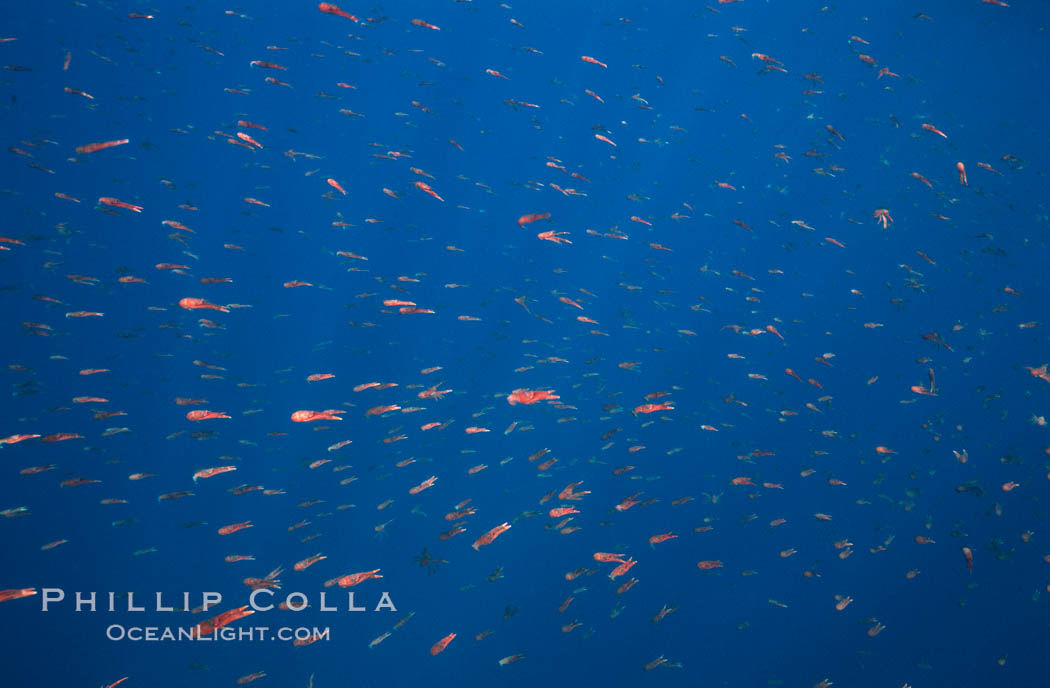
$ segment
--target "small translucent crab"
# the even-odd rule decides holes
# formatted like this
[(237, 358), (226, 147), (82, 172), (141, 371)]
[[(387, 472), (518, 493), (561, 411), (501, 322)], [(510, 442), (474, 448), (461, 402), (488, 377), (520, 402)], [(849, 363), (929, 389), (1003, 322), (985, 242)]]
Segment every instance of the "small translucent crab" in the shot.
[(433, 575), (442, 564), (448, 564), (447, 560), (438, 558), (433, 555), (424, 547), (421, 553), (412, 559), (421, 566), (427, 569), (427, 575)]

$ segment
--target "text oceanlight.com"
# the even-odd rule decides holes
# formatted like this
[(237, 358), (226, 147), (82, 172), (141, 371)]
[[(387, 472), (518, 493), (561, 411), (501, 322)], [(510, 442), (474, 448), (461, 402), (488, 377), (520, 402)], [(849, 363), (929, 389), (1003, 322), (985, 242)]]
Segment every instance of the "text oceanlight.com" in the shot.
[(229, 641), (244, 642), (273, 641), (292, 642), (297, 645), (305, 645), (321, 640), (327, 642), (330, 638), (329, 628), (305, 627), (287, 627), (271, 628), (266, 626), (226, 627), (217, 629), (211, 633), (198, 635), (191, 628), (125, 626), (120, 624), (112, 624), (106, 628), (106, 637), (112, 641), (152, 642), (207, 641)]
[[(276, 610), (297, 612), (310, 608), (325, 612), (397, 611), (387, 591), (380, 594), (374, 607), (358, 604), (352, 592), (345, 593), (345, 607), (341, 602), (342, 595), (319, 592), (318, 607), (312, 606), (310, 596), (301, 592), (287, 593), (282, 602), (275, 604), (275, 591), (261, 587), (249, 595), (248, 604), (223, 611), (216, 616), (202, 619), (191, 627), (110, 624), (106, 629), (106, 636), (110, 641), (163, 642), (194, 640), (251, 642), (273, 640), (288, 642), (300, 647), (329, 639), (329, 627), (310, 627), (228, 626), (258, 612)], [(41, 590), (42, 612), (52, 611), (52, 607), (73, 607), (74, 612), (144, 612), (149, 611), (202, 613), (220, 605), (223, 598), (219, 592), (204, 592), (191, 599), (191, 593), (183, 592), (180, 597), (165, 596), (163, 592), (141, 595), (137, 605), (135, 593), (103, 593), (76, 591), (70, 601), (63, 589), (45, 587)], [(179, 608), (174, 607), (176, 598), (183, 603)], [(190, 604), (198, 600), (200, 605), (191, 609)]]

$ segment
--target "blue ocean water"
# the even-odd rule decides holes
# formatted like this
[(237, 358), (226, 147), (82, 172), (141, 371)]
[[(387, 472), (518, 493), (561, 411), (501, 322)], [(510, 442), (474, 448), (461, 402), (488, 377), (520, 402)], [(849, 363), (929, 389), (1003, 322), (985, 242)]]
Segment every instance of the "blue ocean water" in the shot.
[[(0, 9), (3, 123), (9, 154), (1, 169), (0, 273), (6, 401), (0, 423), (4, 566), (2, 604), (5, 685), (201, 686), (316, 686), (490, 685), (845, 686), (1044, 685), (1050, 550), (1045, 544), (1047, 464), (1046, 207), (1046, 4), (1036, 2), (816, 3), (496, 3), (479, 1), (340, 6), (345, 17), (311, 3), (68, 3)], [(249, 602), (249, 584), (282, 566), (274, 602), (302, 592), (307, 609), (259, 611), (224, 628), (268, 628), (233, 640), (128, 640), (128, 629), (186, 629)], [(279, 628), (328, 629), (325, 637), (302, 647), (273, 636)], [(381, 577), (344, 588), (324, 583), (377, 568)], [(515, 390), (550, 391), (554, 399), (508, 404)], [(212, 591), (223, 601), (208, 611), (181, 610), (184, 591), (193, 609)], [(619, 577), (595, 552), (638, 563)], [(75, 611), (75, 594), (96, 592), (97, 611)], [(292, 422), (303, 410), (343, 412), (310, 422)], [(485, 546), (477, 539), (503, 522), (512, 526)], [(366, 611), (346, 611), (348, 590)], [(193, 410), (229, 416), (191, 421)], [(235, 467), (195, 481), (198, 470)], [(127, 140), (90, 153), (78, 147)], [(127, 612), (127, 592), (145, 611)]]

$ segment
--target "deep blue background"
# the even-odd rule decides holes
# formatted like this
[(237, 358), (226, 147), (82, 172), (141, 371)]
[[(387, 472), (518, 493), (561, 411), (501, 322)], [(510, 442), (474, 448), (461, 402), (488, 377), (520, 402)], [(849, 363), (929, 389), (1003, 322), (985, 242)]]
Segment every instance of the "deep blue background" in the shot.
[[(2, 170), (3, 235), (25, 242), (0, 255), (3, 363), (6, 388), (0, 434), (79, 432), (85, 439), (4, 446), (1, 508), (28, 507), (30, 516), (0, 520), (6, 555), (0, 588), (57, 587), (75, 591), (222, 592), (225, 608), (247, 603), (243, 579), (284, 565), (283, 587), (316, 596), (328, 578), (381, 567), (384, 578), (354, 588), (370, 607), (389, 590), (397, 613), (262, 613), (237, 624), (331, 626), (331, 641), (301, 648), (274, 643), (109, 643), (103, 633), (110, 622), (191, 627), (200, 615), (40, 612), (40, 596), (2, 604), (5, 684), (31, 686), (123, 684), (134, 686), (228, 685), (254, 671), (268, 672), (258, 685), (331, 686), (606, 684), (811, 686), (826, 677), (842, 686), (1045, 685), (1047, 429), (1029, 421), (1049, 412), (1050, 387), (1024, 370), (1050, 361), (1045, 331), (1046, 301), (1046, 5), (953, 2), (811, 5), (749, 1), (706, 8), (693, 3), (398, 3), (370, 8), (345, 6), (361, 23), (320, 13), (312, 3), (243, 3), (232, 16), (217, 5), (94, 3), (4, 7), (0, 62), (33, 70), (2, 72), (2, 123), (11, 152)], [(552, 533), (541, 496), (584, 480), (572, 535)], [(622, 551), (638, 558), (636, 587), (618, 597), (594, 551)], [(503, 395), (516, 388), (555, 389), (572, 409), (506, 405)], [(466, 497), (477, 509), (464, 534), (440, 543), (445, 514)], [(346, 408), (345, 419), (322, 430), (288, 421), (295, 409)], [(674, 391), (675, 411), (635, 417), (629, 412), (653, 392)], [(184, 296), (251, 305), (227, 314), (178, 308)], [(225, 143), (242, 118), (268, 127), (243, 130), (264, 145), (258, 152)], [(470, 549), (478, 534), (533, 509), (488, 548)], [(449, 562), (430, 577), (412, 560), (424, 546)], [(122, 137), (131, 144), (78, 157), (75, 146)], [(145, 206), (141, 214), (100, 210), (101, 195)], [(559, 462), (542, 476), (526, 457), (547, 446)], [(455, 391), (440, 401), (417, 400), (418, 387), (442, 382)], [(435, 314), (398, 315), (381, 300), (412, 300)], [(364, 417), (377, 404), (426, 407), (425, 412)], [(619, 513), (611, 507), (637, 491), (660, 501)], [(191, 407), (226, 411), (232, 419), (187, 423)], [(191, 484), (196, 469), (234, 464), (238, 471)], [(239, 483), (286, 490), (285, 495), (228, 494)], [(366, 644), (413, 610), (414, 618), (373, 650)], [(179, 244), (162, 220), (178, 220), (196, 231)], [(939, 396), (911, 394), (934, 368)], [(772, 55), (788, 72), (764, 72), (752, 53)], [(732, 334), (774, 323), (785, 338)], [(219, 526), (250, 519), (255, 527), (221, 538)], [(302, 573), (291, 565), (319, 551), (329, 557)], [(660, 654), (684, 668), (641, 672)], [(569, 246), (536, 240), (546, 230), (568, 232)], [(426, 650), (450, 632), (459, 636), (438, 658)], [(517, 217), (541, 211), (552, 219), (518, 228)], [(407, 489), (433, 474), (438, 485), (414, 497)], [(158, 503), (157, 495), (186, 488), (197, 496)], [(886, 207), (896, 222), (883, 231), (871, 214)], [(679, 537), (650, 550), (646, 539), (669, 530)], [(351, 391), (367, 381), (398, 382), (394, 389)], [(833, 541), (852, 540), (855, 554), (841, 561)], [(443, 204), (411, 186), (421, 178), (446, 200)], [(24, 321), (51, 325), (50, 337), (32, 336)], [(57, 483), (80, 475), (102, 483), (62, 488)], [(649, 621), (663, 604), (680, 607), (656, 626)], [(599, 572), (566, 583), (565, 572), (590, 566)], [(175, 396), (208, 399), (203, 407), (175, 406)], [(189, 265), (188, 275), (154, 269), (163, 262)], [(968, 576), (960, 546), (974, 549), (975, 571)], [(58, 469), (24, 477), (21, 468), (55, 463)], [(73, 404), (79, 395), (105, 396), (109, 404)], [(252, 68), (250, 60), (276, 61), (287, 71)], [(712, 558), (726, 566), (702, 573), (695, 562)], [(955, 162), (965, 162), (970, 186), (959, 186)], [(970, 480), (984, 488), (981, 496), (954, 490)], [(420, 424), (453, 420), (448, 429), (420, 432)], [(254, 554), (255, 562), (224, 563), (226, 554)], [(76, 310), (105, 312), (104, 318), (64, 318)], [(95, 287), (73, 283), (68, 274), (98, 277)], [(526, 660), (500, 668), (496, 660), (518, 652)], [(544, 166), (551, 158), (590, 181)], [(202, 277), (232, 277), (233, 284), (200, 285)], [(921, 339), (937, 331), (953, 352)], [(735, 476), (751, 476), (758, 487), (730, 486)], [(121, 274), (142, 276), (149, 284), (119, 284)], [(331, 176), (349, 192), (344, 198), (324, 183)], [(93, 421), (99, 408), (129, 415)], [(788, 366), (824, 391), (784, 375)], [(856, 600), (837, 613), (835, 594)], [(593, 236), (617, 228), (628, 240)], [(562, 196), (550, 183), (588, 194)], [(227, 329), (200, 329), (201, 316)], [(887, 629), (869, 639), (874, 618)], [(410, 25), (417, 16), (442, 30)]]

